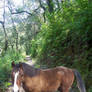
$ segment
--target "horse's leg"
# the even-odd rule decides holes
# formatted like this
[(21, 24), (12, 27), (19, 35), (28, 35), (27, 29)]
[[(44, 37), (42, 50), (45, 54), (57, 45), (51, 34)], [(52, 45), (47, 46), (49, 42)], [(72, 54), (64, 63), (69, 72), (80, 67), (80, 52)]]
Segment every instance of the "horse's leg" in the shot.
[(66, 85), (68, 86), (62, 85), (58, 88), (58, 91), (63, 92), (69, 92), (69, 88), (70, 89), (72, 85)]
[(61, 91), (59, 92), (69, 92), (70, 89), (74, 81), (74, 74), (71, 78), (73, 79), (69, 79), (69, 82), (63, 82), (65, 83), (61, 85)]
[(60, 92), (62, 92), (62, 87), (59, 87), (58, 90)]
[(69, 92), (69, 88), (67, 87), (62, 87), (62, 88), (61, 92)]
[(69, 87), (61, 85), (61, 87), (59, 87), (58, 91), (61, 92), (69, 92)]

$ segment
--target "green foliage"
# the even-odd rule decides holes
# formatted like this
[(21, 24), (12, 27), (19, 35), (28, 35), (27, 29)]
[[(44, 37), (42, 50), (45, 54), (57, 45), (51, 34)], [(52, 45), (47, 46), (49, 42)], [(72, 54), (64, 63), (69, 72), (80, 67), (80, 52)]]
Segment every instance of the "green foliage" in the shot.
[(35, 57), (36, 55), (36, 43), (33, 39), (31, 42), (32, 46), (31, 44), (31, 51), (32, 57)]
[(11, 69), (11, 62), (13, 61), (18, 62), (22, 60), (23, 60), (23, 56), (20, 54), (22, 53), (15, 50), (8, 50), (4, 55), (0, 57), (0, 89), (3, 88), (1, 89), (6, 89), (4, 88), (10, 85), (8, 82), (11, 76), (10, 77), (11, 71), (10, 72)]
[(92, 88), (91, 87), (88, 91), (88, 92), (92, 92)]
[[(49, 67), (53, 67), (58, 65), (62, 65), (78, 69), (81, 73), (83, 77), (84, 81), (85, 79), (87, 90), (92, 84), (92, 82), (88, 82), (88, 76), (92, 76), (92, 74), (89, 73), (92, 72), (91, 64), (92, 66), (92, 52), (91, 54), (92, 48), (92, 11), (92, 3), (89, 3), (88, 0), (79, 0), (75, 1), (69, 2), (64, 2), (62, 6), (62, 9), (54, 12), (55, 13), (49, 14), (47, 14), (47, 22), (42, 24), (41, 29), (41, 31), (33, 41), (31, 42), (33, 46), (31, 48), (31, 56), (36, 57), (44, 64), (48, 65)], [(89, 77), (89, 80), (91, 80), (91, 77)]]

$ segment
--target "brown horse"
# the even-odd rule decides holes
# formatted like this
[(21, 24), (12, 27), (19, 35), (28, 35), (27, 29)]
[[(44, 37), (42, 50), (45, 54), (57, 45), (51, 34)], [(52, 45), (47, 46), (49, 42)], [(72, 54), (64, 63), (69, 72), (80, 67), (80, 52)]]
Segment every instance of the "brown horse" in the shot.
[(85, 86), (78, 71), (76, 70), (71, 69), (64, 67), (60, 66), (55, 68), (47, 69), (37, 69), (25, 63), (23, 63), (15, 64), (13, 61), (12, 64), (12, 79), (14, 87), (13, 90), (15, 92), (19, 92), (20, 87), (22, 86), (24, 88), (25, 92), (56, 92), (57, 90), (61, 92), (69, 92), (69, 90), (71, 87), (74, 81), (75, 76), (76, 76), (79, 90), (81, 91), (79, 92), (86, 92), (85, 87)]

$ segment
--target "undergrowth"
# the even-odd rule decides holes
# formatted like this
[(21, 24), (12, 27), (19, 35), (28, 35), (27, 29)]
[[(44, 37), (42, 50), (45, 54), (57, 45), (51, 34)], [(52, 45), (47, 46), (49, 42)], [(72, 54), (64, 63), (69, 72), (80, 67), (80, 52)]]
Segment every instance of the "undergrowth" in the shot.
[(81, 74), (86, 85), (87, 91), (87, 92), (91, 92), (92, 90), (91, 86), (92, 84), (92, 46), (92, 3), (89, 3), (88, 0), (78, 0), (71, 2), (67, 2), (63, 3), (62, 8), (62, 9), (51, 14), (47, 13), (47, 21), (46, 23), (42, 23), (41, 30), (38, 34), (31, 42), (31, 56), (34, 58), (38, 58), (38, 61), (43, 64), (48, 66), (49, 67), (62, 66), (60, 65), (64, 66), (77, 69)]
[(0, 57), (0, 92), (6, 92), (3, 90), (7, 90), (5, 89), (10, 85), (12, 84), (10, 83), (9, 82), (11, 78), (11, 62), (14, 61), (17, 63), (18, 62), (23, 60), (23, 54), (22, 56), (21, 51), (11, 50), (6, 51), (4, 54), (3, 52), (1, 56)]

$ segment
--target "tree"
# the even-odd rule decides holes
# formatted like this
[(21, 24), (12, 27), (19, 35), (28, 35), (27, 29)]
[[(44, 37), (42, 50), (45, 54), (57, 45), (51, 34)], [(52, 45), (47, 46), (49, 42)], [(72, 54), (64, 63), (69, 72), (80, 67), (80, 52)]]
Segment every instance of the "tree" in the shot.
[(8, 40), (6, 31), (5, 26), (5, 0), (4, 0), (3, 4), (4, 2), (3, 11), (3, 21), (0, 21), (0, 22), (2, 25), (5, 37), (5, 43), (4, 50), (6, 51), (8, 47)]
[(53, 0), (47, 0), (48, 9), (51, 14), (54, 10), (54, 5)]

